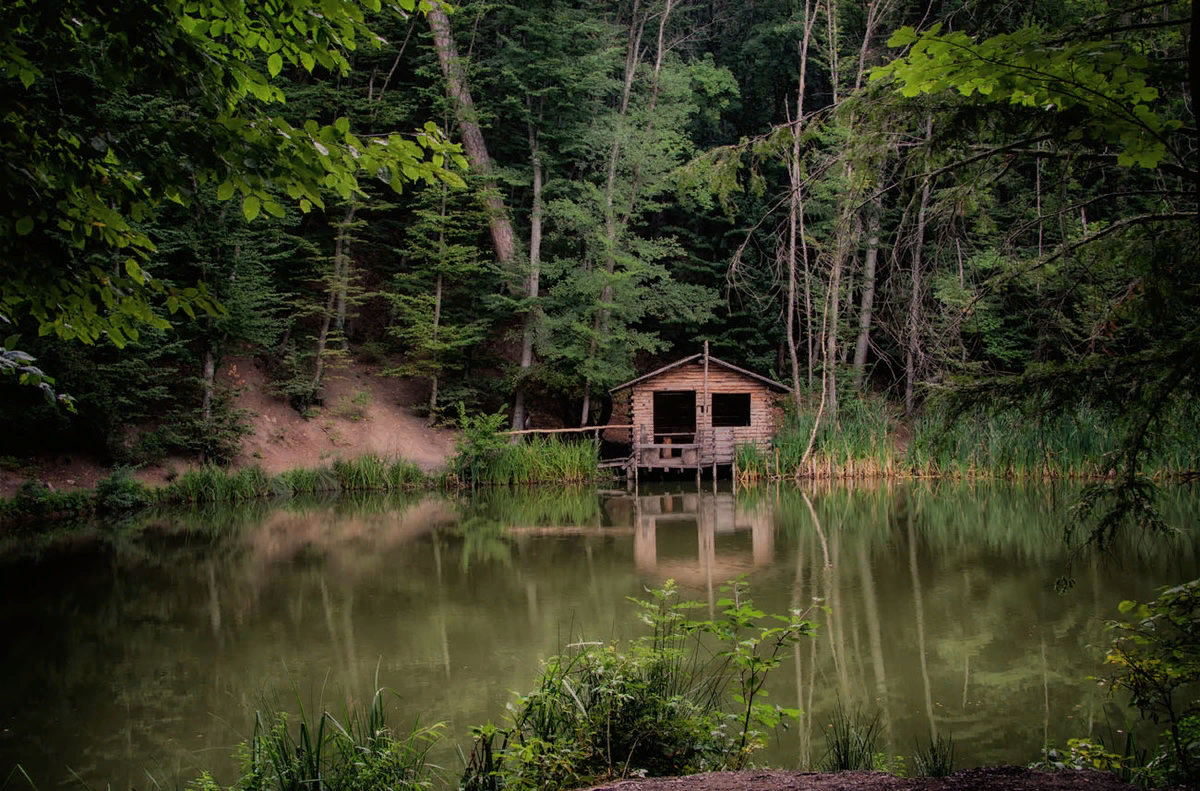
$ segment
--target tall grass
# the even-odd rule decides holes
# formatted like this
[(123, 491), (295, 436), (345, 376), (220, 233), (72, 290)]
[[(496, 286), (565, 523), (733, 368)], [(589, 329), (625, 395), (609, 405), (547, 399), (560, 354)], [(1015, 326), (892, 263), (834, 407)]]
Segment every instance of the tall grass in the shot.
[[(366, 709), (355, 709), (344, 702), (340, 719), (327, 711), (311, 717), (301, 702), (298, 717), (272, 709), (256, 712), (253, 736), (241, 747), (242, 776), (231, 788), (240, 791), (365, 791), (369, 789), (425, 789), (432, 785), (437, 769), (428, 760), (428, 753), (439, 737), (441, 726), (423, 727), (416, 723), (407, 733), (397, 733), (390, 725), (386, 703), (391, 691), (379, 689)], [(225, 791), (207, 773), (191, 786), (198, 791)]]
[(881, 727), (879, 714), (869, 717), (861, 712), (850, 712), (839, 704), (834, 710), (832, 719), (825, 731), (827, 751), (820, 765), (821, 770), (831, 772), (858, 770), (869, 770), (875, 768), (876, 756), (875, 746)]
[[(769, 450), (740, 445), (735, 456), (739, 483), (746, 485), (778, 478), (846, 479), (879, 477), (1052, 479), (1096, 479), (1107, 475), (1117, 464), (1130, 427), (1119, 416), (1086, 406), (1069, 412), (1033, 416), (1014, 410), (1000, 412), (980, 410), (949, 423), (932, 407), (911, 423), (911, 440), (904, 446), (900, 419), (883, 399), (849, 394), (842, 399), (835, 422), (824, 417), (814, 432), (815, 410), (787, 414)], [(1166, 410), (1156, 433), (1162, 439), (1142, 459), (1144, 471), (1157, 478), (1187, 478), (1200, 470), (1200, 405), (1181, 401)]]
[[(840, 406), (836, 421), (830, 421), (823, 416), (814, 434), (816, 411), (789, 412), (778, 431), (771, 450), (764, 450), (749, 446), (738, 446), (735, 457), (739, 483), (752, 484), (762, 480), (797, 477), (820, 478), (868, 478), (897, 475), (901, 468), (898, 452), (892, 437), (895, 420), (883, 399), (846, 394)], [(811, 440), (811, 452), (805, 457)]]
[(924, 747), (918, 742), (913, 758), (914, 769), (917, 775), (931, 777), (946, 777), (953, 773), (955, 746), (953, 737), (944, 737), (939, 735)]
[(518, 444), (505, 444), (500, 447), (490, 449), (477, 460), (474, 466), (475, 483), (486, 485), (554, 483), (576, 484), (592, 482), (597, 479), (599, 454), (597, 445), (591, 441), (565, 441), (556, 437), (534, 437)]
[(352, 491), (386, 491), (416, 488), (428, 484), (424, 474), (415, 463), (400, 458), (388, 459), (374, 455), (366, 455), (355, 459), (338, 460), (328, 467), (289, 469), (273, 477), (257, 466), (230, 470), (211, 465), (185, 471), (172, 483), (158, 492), (158, 500), (168, 503), (211, 503), (240, 502), (262, 497)]
[[(1116, 465), (1129, 428), (1118, 416), (1087, 406), (1065, 413), (1029, 416), (1013, 410), (1001, 412), (978, 411), (948, 425), (935, 414), (924, 415), (913, 424), (913, 437), (905, 464), (913, 475), (924, 477), (1046, 479), (1083, 479), (1103, 477)], [(1200, 412), (1194, 405), (1182, 403), (1168, 410), (1163, 420), (1162, 441), (1143, 459), (1145, 472), (1156, 477), (1183, 476), (1200, 468)]]

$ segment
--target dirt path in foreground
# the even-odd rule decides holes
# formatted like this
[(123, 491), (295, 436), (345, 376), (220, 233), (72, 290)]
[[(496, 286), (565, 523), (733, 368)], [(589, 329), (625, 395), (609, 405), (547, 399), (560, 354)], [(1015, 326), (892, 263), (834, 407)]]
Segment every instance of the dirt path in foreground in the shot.
[(1122, 782), (1110, 773), (1086, 771), (1044, 772), (1015, 767), (991, 767), (960, 771), (947, 778), (901, 778), (881, 772), (855, 772), (823, 773), (762, 770), (711, 773), (684, 777), (627, 780), (596, 786), (588, 791), (967, 791), (977, 789), (981, 791), (1130, 791), (1135, 787)]

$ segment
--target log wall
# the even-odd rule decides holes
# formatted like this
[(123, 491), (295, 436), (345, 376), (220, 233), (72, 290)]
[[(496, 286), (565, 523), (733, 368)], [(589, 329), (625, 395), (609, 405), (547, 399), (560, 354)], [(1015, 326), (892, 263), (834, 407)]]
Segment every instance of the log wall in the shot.
[[(763, 383), (711, 363), (708, 372), (708, 399), (704, 399), (705, 377), (703, 359), (671, 370), (632, 386), (629, 405), (632, 440), (635, 445), (654, 443), (653, 401), (655, 392), (695, 390), (696, 394), (696, 443), (700, 448), (682, 450), (680, 457), (672, 457), (667, 445), (662, 446), (664, 452), (654, 449), (642, 449), (639, 453), (639, 467), (690, 467), (732, 463), (737, 445), (754, 444), (765, 451), (774, 435), (779, 411), (775, 406), (776, 393)], [(712, 427), (711, 398), (713, 393), (729, 394), (748, 393), (750, 397), (750, 426)]]

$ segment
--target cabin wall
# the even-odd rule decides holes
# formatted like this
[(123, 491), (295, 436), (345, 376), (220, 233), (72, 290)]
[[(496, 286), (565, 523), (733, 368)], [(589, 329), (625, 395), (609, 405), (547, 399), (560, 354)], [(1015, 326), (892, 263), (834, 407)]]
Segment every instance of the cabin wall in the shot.
[[(631, 387), (630, 408), (634, 444), (653, 443), (653, 400), (655, 391), (693, 391), (697, 392), (696, 403), (697, 441), (704, 445), (699, 454), (699, 463), (706, 465), (714, 463), (731, 464), (737, 444), (752, 444), (766, 450), (775, 432), (779, 411), (775, 405), (776, 397), (774, 391), (757, 381), (719, 366), (709, 365), (707, 389), (710, 398), (704, 399), (705, 376), (703, 363), (694, 363), (674, 369)], [(714, 393), (729, 394), (748, 393), (750, 397), (750, 425), (712, 428), (711, 397)], [(646, 458), (643, 466), (676, 466), (679, 462)]]

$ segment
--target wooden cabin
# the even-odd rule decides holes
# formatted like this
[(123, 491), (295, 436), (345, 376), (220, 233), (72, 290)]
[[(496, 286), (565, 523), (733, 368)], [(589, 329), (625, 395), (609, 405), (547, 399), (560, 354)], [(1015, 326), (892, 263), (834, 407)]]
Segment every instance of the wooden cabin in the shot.
[(614, 421), (620, 411), (627, 411), (632, 447), (631, 467), (667, 469), (698, 469), (709, 466), (733, 464), (736, 446), (752, 444), (764, 450), (768, 448), (782, 412), (776, 403), (779, 396), (789, 392), (789, 387), (711, 356), (704, 352), (687, 357), (613, 388)]

